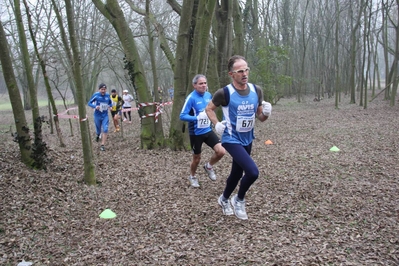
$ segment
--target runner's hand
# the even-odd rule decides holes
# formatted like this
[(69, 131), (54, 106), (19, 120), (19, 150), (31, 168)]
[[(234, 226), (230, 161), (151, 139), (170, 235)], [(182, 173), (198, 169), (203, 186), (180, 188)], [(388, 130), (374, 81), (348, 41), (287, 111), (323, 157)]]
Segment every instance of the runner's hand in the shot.
[(266, 116), (270, 116), (271, 114), (272, 109), (272, 105), (268, 102), (264, 101), (262, 101), (262, 113)]
[(216, 126), (215, 124), (215, 129), (218, 134), (221, 135), (222, 135), (226, 127), (226, 123), (228, 122), (225, 121), (220, 121), (222, 122), (217, 122)]
[(208, 119), (208, 117), (206, 113), (205, 112), (205, 111), (201, 112), (200, 112), (197, 117), (198, 120), (204, 119)]

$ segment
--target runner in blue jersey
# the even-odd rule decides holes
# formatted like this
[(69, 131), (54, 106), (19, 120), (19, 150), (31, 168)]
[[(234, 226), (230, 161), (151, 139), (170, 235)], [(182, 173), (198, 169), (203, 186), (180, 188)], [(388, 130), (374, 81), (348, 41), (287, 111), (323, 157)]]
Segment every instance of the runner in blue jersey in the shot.
[[(259, 171), (257, 166), (251, 157), (252, 142), (254, 138), (254, 126), (256, 117), (262, 122), (266, 120), (270, 116), (272, 108), (270, 103), (263, 101), (263, 95), (262, 90), (255, 85), (248, 83), (249, 68), (245, 58), (237, 55), (230, 58), (228, 64), (228, 73), (232, 79), (232, 83), (220, 89), (216, 92), (206, 108), (206, 113), (211, 121), (215, 126), (216, 131), (222, 135), (222, 145), (232, 157), (232, 165), (230, 173), (226, 181), (226, 185), (223, 194), (219, 197), (218, 202), (221, 206), (224, 214), (229, 215), (235, 214), (240, 219), (246, 220), (248, 217), (245, 208), (245, 194), (258, 177)], [(214, 111), (220, 106), (222, 106), (223, 116), (223, 121), (219, 122)], [(229, 203), (229, 198), (237, 186), (240, 181), (240, 185), (237, 194), (233, 196)]]
[[(98, 142), (101, 136), (101, 145), (100, 147), (101, 151), (105, 151), (105, 143), (107, 138), (109, 121), (108, 110), (112, 110), (112, 102), (109, 95), (106, 91), (107, 87), (103, 82), (99, 86), (99, 91), (93, 94), (91, 98), (88, 103), (88, 107), (89, 106), (95, 109), (94, 114), (94, 119), (96, 130), (96, 141)], [(102, 134), (100, 133), (102, 128)]]
[(207, 90), (207, 80), (205, 76), (200, 73), (193, 78), (192, 82), (194, 89), (187, 97), (180, 114), (180, 120), (188, 122), (188, 126), (190, 138), (190, 142), (193, 154), (192, 161), (190, 167), (190, 175), (189, 180), (192, 187), (199, 187), (198, 179), (195, 174), (201, 159), (201, 154), (202, 144), (205, 143), (214, 150), (214, 152), (209, 161), (204, 165), (204, 169), (208, 175), (209, 178), (214, 181), (216, 180), (216, 175), (213, 169), (213, 165), (217, 163), (225, 154), (225, 150), (222, 146), (219, 138), (212, 130), (210, 121), (205, 112), (205, 108), (212, 98), (211, 94)]

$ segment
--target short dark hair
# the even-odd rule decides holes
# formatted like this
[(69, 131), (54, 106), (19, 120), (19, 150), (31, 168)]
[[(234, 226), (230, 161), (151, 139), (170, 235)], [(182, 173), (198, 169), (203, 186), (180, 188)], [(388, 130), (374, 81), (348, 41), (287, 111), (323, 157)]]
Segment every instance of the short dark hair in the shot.
[(111, 92), (111, 93), (116, 92), (116, 89), (112, 89)]
[(240, 55), (234, 55), (229, 59), (228, 64), (228, 70), (230, 73), (233, 69), (233, 66), (236, 61), (242, 59), (240, 60), (245, 60), (243, 61), (247, 62), (245, 58), (246, 57), (244, 57)]
[(104, 87), (106, 88), (106, 84), (102, 83), (100, 84), (99, 85), (98, 89), (100, 89)]

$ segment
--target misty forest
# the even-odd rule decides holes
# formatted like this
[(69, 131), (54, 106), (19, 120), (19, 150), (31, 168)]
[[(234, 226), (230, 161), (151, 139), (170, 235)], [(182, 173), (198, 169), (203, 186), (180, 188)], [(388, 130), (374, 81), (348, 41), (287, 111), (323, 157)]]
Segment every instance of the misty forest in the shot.
[[(0, 192), (0, 265), (335, 265), (399, 265), (399, 112), (397, 92), (399, 81), (399, 0), (91, 0), (2, 0), (0, 4)], [(259, 177), (246, 195), (248, 221), (224, 215), (217, 201), (223, 190), (233, 161), (227, 153), (215, 167), (217, 181), (211, 181), (201, 167), (212, 156), (212, 149), (203, 144), (200, 166), (197, 171), (200, 188), (191, 187), (188, 180), (192, 154), (186, 122), (179, 118), (186, 96), (193, 90), (192, 79), (198, 72), (207, 76), (208, 90), (212, 94), (231, 82), (227, 62), (232, 55), (244, 55), (250, 68), (248, 81), (262, 88), (264, 100), (272, 104), (272, 114), (265, 123), (256, 122), (251, 156), (259, 168)], [(125, 89), (133, 96), (131, 123), (121, 120), (118, 132), (110, 119), (106, 150), (102, 151), (96, 139), (93, 111), (87, 103), (103, 82), (109, 94), (114, 88), (120, 96)], [(106, 212), (113, 213), (112, 217), (101, 216)]]

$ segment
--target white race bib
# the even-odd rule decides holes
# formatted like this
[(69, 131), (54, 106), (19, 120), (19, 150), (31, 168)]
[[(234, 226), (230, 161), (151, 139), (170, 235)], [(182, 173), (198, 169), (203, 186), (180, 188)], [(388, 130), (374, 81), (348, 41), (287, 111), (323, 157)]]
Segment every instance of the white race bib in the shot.
[(205, 128), (210, 127), (210, 120), (207, 118), (198, 118), (197, 116), (197, 128)]
[(100, 112), (107, 111), (109, 106), (107, 105), (109, 104), (104, 103), (100, 103), (100, 111), (102, 111)]
[(255, 115), (254, 113), (251, 117), (245, 116), (237, 116), (236, 123), (236, 130), (239, 132), (247, 132), (251, 131), (254, 127), (255, 121)]

